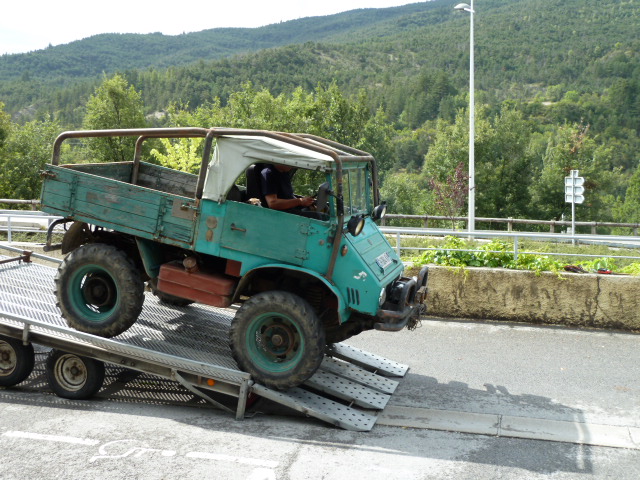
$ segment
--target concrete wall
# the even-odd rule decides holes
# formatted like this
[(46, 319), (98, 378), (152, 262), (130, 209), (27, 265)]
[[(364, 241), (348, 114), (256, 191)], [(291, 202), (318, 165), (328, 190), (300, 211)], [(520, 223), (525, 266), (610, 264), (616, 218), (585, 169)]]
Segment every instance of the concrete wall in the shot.
[(458, 268), (430, 266), (428, 282), (427, 315), (449, 317), (500, 320), (604, 328), (615, 328), (640, 331), (640, 277), (609, 275), (562, 273), (539, 273), (502, 269), (474, 268)]

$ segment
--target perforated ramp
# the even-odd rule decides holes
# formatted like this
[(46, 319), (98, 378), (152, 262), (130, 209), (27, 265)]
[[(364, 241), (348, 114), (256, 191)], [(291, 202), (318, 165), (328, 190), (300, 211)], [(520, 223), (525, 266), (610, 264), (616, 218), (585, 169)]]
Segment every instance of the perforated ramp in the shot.
[[(231, 385), (242, 385), (249, 375), (239, 370), (231, 355), (228, 340), (229, 327), (235, 311), (199, 305), (184, 308), (164, 306), (151, 294), (146, 295), (144, 307), (138, 321), (126, 332), (112, 339), (105, 339), (81, 333), (67, 327), (56, 306), (53, 285), (56, 269), (41, 264), (12, 262), (0, 265), (0, 332), (3, 325), (13, 327), (20, 324), (14, 317), (29, 319), (32, 330), (55, 338), (57, 345), (69, 340), (77, 350), (78, 344), (87, 343), (87, 356), (91, 356), (96, 346), (114, 352), (125, 360), (129, 352), (135, 352), (136, 358), (145, 357), (152, 363), (167, 362), (170, 367), (220, 379)], [(343, 344), (335, 344), (330, 347), (318, 372), (301, 386), (284, 392), (272, 390), (258, 384), (251, 385), (248, 390), (262, 397), (344, 429), (369, 432), (374, 426), (379, 412), (383, 409), (398, 386), (398, 381), (390, 377), (403, 377), (409, 367)], [(0, 254), (0, 260), (9, 258)]]

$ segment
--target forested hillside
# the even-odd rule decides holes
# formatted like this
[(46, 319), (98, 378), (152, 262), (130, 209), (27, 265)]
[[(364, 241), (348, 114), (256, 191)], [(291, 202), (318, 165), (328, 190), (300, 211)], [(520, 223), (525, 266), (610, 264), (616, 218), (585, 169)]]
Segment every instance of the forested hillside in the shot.
[[(436, 0), (388, 9), (364, 9), (326, 17), (308, 18), (252, 29), (217, 29), (172, 37), (163, 35), (102, 35), (33, 53), (0, 57), (0, 99), (15, 129), (54, 121), (61, 129), (86, 126), (88, 100), (116, 71), (139, 95), (142, 113), (170, 112), (148, 118), (147, 123), (157, 125), (221, 121), (264, 128), (302, 127), (335, 138), (342, 129), (320, 118), (319, 108), (335, 109), (335, 120), (352, 124), (355, 132), (348, 140), (370, 148), (383, 165), (384, 190), (392, 208), (401, 213), (444, 213), (449, 207), (435, 192), (446, 192), (456, 167), (467, 162), (468, 103), (469, 15), (454, 11), (452, 1)], [(578, 168), (588, 177), (587, 203), (579, 207), (580, 219), (640, 221), (640, 174), (638, 166), (640, 143), (640, 2), (634, 0), (476, 0), (475, 4), (477, 207), (479, 216), (558, 218), (568, 210), (562, 194), (562, 178), (570, 168)], [(339, 116), (339, 104), (352, 114)]]

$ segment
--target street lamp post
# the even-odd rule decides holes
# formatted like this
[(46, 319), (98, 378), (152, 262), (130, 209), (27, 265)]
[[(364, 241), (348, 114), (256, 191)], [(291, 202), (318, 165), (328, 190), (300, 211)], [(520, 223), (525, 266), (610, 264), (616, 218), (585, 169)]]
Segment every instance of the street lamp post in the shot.
[(455, 6), (454, 9), (462, 11), (469, 12), (470, 16), (470, 58), (469, 103), (469, 169), (468, 192), (468, 231), (472, 233), (475, 229), (475, 158), (475, 112), (474, 89), (474, 23), (473, 16), (475, 12), (473, 8), (473, 0), (471, 0), (471, 4), (461, 3)]

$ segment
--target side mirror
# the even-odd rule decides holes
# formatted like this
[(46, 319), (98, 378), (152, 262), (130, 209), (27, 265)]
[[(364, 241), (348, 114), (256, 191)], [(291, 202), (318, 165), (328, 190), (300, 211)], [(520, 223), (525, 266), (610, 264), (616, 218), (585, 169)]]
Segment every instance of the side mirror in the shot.
[(374, 208), (372, 214), (371, 213), (371, 218), (375, 221), (382, 219), (386, 214), (386, 209), (387, 207), (386, 202), (383, 201), (382, 203)]

